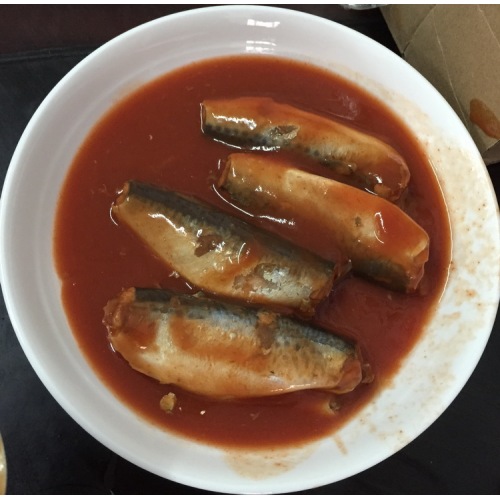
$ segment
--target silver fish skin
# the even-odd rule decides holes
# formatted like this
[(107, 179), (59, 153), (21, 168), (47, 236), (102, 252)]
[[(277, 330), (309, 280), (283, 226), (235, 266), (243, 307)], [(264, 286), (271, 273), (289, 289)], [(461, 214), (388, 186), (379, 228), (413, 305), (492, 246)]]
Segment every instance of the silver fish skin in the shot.
[(216, 398), (239, 398), (262, 397), (291, 392), (314, 389), (342, 393), (353, 391), (363, 379), (363, 365), (355, 345), (331, 333), (267, 310), (244, 307), (238, 304), (201, 297), (174, 294), (167, 290), (131, 288), (123, 291), (106, 305), (104, 320), (112, 347), (122, 355), (132, 368), (165, 384), (172, 384), (194, 393)]
[(268, 232), (264, 232), (237, 218), (196, 200), (155, 186), (134, 181), (128, 181), (112, 207), (112, 214), (117, 221), (130, 229), (170, 268), (174, 270), (195, 287), (208, 293), (259, 304), (265, 304), (295, 310), (306, 316), (312, 315), (316, 307), (329, 293), (336, 279), (344, 272), (344, 268), (327, 261)]
[(202, 132), (229, 145), (244, 149), (265, 151), (280, 150), (292, 151), (300, 155), (307, 156), (340, 174), (341, 178), (353, 178), (362, 188), (391, 201), (396, 201), (406, 189), (410, 179), (410, 171), (403, 157), (390, 145), (373, 136), (333, 119), (264, 97), (255, 97), (251, 96), (232, 99), (209, 99), (201, 102), (201, 116)]

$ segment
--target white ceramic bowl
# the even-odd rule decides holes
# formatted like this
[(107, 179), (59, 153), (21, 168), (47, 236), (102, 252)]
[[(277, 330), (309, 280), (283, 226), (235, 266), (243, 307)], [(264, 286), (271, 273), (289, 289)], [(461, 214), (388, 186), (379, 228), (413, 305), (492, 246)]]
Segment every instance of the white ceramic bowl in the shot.
[[(297, 491), (334, 482), (359, 472), (387, 458), (419, 435), (443, 412), (465, 384), (481, 356), (492, 327), (499, 299), (499, 230), (496, 200), (486, 169), (468, 133), (446, 102), (426, 80), (398, 57), (366, 37), (333, 22), (289, 10), (251, 6), (224, 6), (190, 11), (159, 19), (127, 32), (101, 47), (79, 64), (54, 88), (30, 121), (13, 156), (2, 193), (0, 251), (3, 292), (10, 317), (21, 344), (34, 369), (53, 396), (80, 425), (106, 446), (138, 466), (171, 480), (209, 490), (232, 493), (275, 493)], [(312, 62), (356, 81), (401, 114), (422, 143), (436, 170), (449, 209), (453, 238), (453, 264), (444, 295), (424, 334), (404, 363), (394, 382), (334, 436), (306, 447), (278, 451), (230, 453), (175, 437), (148, 424), (117, 400), (91, 370), (73, 338), (60, 300), (60, 287), (52, 256), (52, 235), (57, 200), (66, 171), (90, 129), (117, 100), (145, 82), (189, 62), (215, 56), (250, 52), (267, 53)]]

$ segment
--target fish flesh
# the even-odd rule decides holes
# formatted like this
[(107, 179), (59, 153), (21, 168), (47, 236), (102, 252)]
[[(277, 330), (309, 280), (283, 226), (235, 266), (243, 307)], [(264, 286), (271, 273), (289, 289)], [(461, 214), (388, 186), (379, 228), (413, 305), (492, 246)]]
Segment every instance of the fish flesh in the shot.
[(234, 153), (227, 158), (219, 180), (219, 186), (229, 194), (232, 200), (243, 209), (258, 215), (281, 217), (286, 216), (309, 226), (316, 224), (326, 242), (337, 247), (352, 262), (352, 271), (396, 290), (415, 292), (424, 272), (424, 267), (429, 257), (430, 240), (427, 232), (399, 207), (385, 199), (336, 181), (301, 170), (286, 160), (257, 153)]
[(247, 307), (204, 297), (176, 294), (164, 289), (140, 289), (130, 288), (123, 291), (105, 305), (103, 322), (108, 330), (108, 337), (115, 351), (119, 352), (132, 368), (165, 384), (172, 384), (194, 393), (217, 398), (239, 398), (260, 397), (310, 389), (321, 389), (341, 394), (352, 391), (362, 380), (367, 365), (363, 363), (359, 351), (354, 344), (329, 332), (268, 310)]
[(111, 208), (112, 216), (120, 223), (128, 227), (170, 268), (175, 271), (192, 285), (208, 293), (246, 301), (251, 303), (266, 304), (295, 310), (304, 315), (312, 315), (317, 304), (328, 295), (335, 281), (344, 271), (342, 266), (334, 264), (290, 243), (282, 238), (254, 227), (238, 218), (199, 201), (165, 189), (134, 181), (128, 181)]
[(324, 117), (265, 97), (240, 97), (242, 98), (205, 100), (201, 105), (202, 127), (203, 132), (230, 145), (253, 150), (290, 150), (309, 157), (331, 168), (339, 174), (353, 178), (363, 188), (392, 201), (397, 200), (406, 188), (410, 179), (410, 172), (404, 159), (393, 147), (377, 138), (333, 119)]

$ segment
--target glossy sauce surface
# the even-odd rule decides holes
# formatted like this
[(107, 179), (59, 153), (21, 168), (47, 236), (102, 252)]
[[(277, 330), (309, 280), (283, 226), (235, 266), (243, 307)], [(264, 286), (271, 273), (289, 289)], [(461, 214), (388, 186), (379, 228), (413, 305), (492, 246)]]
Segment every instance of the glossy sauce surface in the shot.
[[(54, 256), (62, 283), (62, 297), (73, 332), (83, 352), (104, 383), (137, 412), (157, 425), (191, 438), (224, 446), (256, 447), (304, 442), (326, 435), (345, 422), (382, 387), (388, 383), (419, 336), (429, 313), (443, 291), (449, 262), (450, 238), (444, 202), (426, 158), (402, 124), (379, 103), (358, 88), (322, 70), (305, 65), (266, 56), (240, 56), (198, 63), (165, 76), (143, 87), (116, 105), (95, 127), (75, 157), (62, 191), (58, 209), (54, 239)], [(364, 357), (371, 364), (375, 377), (374, 383), (361, 386), (351, 393), (335, 397), (315, 390), (255, 400), (232, 401), (214, 400), (194, 395), (173, 386), (164, 386), (132, 369), (110, 346), (103, 321), (103, 307), (125, 287), (162, 287), (188, 294), (194, 290), (171, 269), (165, 267), (129, 230), (115, 223), (110, 216), (110, 209), (124, 183), (131, 179), (152, 183), (187, 194), (243, 217), (215, 188), (223, 160), (235, 150), (204, 135), (200, 128), (200, 104), (204, 99), (240, 97), (246, 95), (267, 96), (327, 116), (332, 116), (385, 140), (405, 158), (412, 175), (407, 195), (401, 203), (404, 208), (429, 234), (431, 243), (429, 259), (419, 293), (410, 295), (394, 292), (350, 275), (340, 282), (319, 307), (314, 322), (358, 342)], [(326, 250), (320, 222), (306, 226), (297, 221), (279, 221), (264, 219), (257, 222), (260, 226), (286, 236), (313, 251), (338, 257), (334, 248)], [(166, 412), (160, 408), (160, 399), (171, 391), (177, 395), (174, 411)], [(334, 176), (311, 162), (303, 162), (302, 168), (328, 176)]]

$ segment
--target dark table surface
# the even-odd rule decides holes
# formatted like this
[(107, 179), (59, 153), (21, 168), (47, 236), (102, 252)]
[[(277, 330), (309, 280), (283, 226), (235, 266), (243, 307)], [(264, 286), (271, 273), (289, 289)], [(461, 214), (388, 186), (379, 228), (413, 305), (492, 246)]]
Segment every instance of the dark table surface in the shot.
[[(161, 478), (139, 468), (118, 456), (99, 443), (70, 418), (44, 387), (31, 367), (16, 338), (2, 298), (0, 302), (0, 431), (3, 435), (8, 461), (8, 494), (131, 494), (208, 493)], [(500, 350), (500, 325), (497, 317), (490, 340), (474, 373), (459, 395), (441, 417), (418, 438), (390, 458), (366, 471), (339, 482), (301, 493), (346, 494), (500, 494), (500, 383), (498, 354)], [(0, 177), (2, 184), (18, 140), (35, 110), (52, 88), (70, 69), (100, 45), (130, 28), (156, 18), (195, 6), (171, 5), (65, 5), (2, 5), (0, 9)], [(372, 38), (394, 51), (396, 46), (379, 10), (351, 11), (336, 5), (295, 6), (288, 6), (339, 22)], [(500, 165), (493, 165), (488, 168), (498, 197), (500, 189)]]

